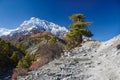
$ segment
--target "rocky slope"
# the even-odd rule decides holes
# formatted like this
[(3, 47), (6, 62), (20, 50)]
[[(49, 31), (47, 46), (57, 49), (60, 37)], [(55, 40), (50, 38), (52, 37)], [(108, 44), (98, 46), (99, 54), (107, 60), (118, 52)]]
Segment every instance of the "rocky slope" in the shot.
[(120, 35), (117, 36), (110, 40), (105, 42), (93, 41), (88, 41), (82, 44), (82, 47), (77, 47), (74, 49), (70, 51), (66, 51), (62, 54), (65, 54), (60, 58), (55, 60), (40, 68), (35, 71), (30, 72), (26, 75), (21, 77), (20, 75), (18, 78), (18, 80), (120, 80)]

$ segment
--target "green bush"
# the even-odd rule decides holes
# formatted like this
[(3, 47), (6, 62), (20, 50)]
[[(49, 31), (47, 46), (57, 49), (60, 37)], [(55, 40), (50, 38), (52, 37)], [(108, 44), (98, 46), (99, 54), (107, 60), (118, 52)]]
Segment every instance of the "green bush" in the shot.
[(18, 63), (17, 68), (16, 66), (17, 69), (24, 68), (29, 68), (29, 67), (31, 64), (35, 59), (35, 55), (31, 55), (27, 53), (25, 56), (25, 57), (22, 58)]
[(1, 39), (0, 40), (0, 73), (1, 73), (15, 67), (20, 59), (22, 58), (23, 52), (14, 46), (7, 42)]
[(50, 44), (55, 44), (56, 42), (56, 38), (55, 37), (51, 37), (49, 41)]

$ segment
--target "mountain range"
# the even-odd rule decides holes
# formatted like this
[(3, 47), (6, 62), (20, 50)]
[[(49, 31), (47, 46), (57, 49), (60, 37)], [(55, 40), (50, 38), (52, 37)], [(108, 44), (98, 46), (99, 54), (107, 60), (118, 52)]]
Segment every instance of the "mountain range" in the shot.
[(39, 30), (45, 32), (43, 31), (49, 32), (58, 37), (61, 38), (69, 31), (64, 27), (62, 27), (54, 23), (46, 21), (47, 20), (42, 20), (38, 18), (32, 17), (31, 16), (30, 20), (27, 20), (22, 23), (18, 28), (14, 29), (10, 29), (0, 28), (0, 36), (12, 36), (20, 34), (23, 35), (29, 35), (27, 34), (32, 33), (32, 30)]

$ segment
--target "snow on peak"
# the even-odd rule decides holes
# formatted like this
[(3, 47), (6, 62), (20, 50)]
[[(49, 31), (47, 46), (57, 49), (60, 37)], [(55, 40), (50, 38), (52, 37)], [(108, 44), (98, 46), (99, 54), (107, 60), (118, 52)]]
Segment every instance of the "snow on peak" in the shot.
[(35, 17), (31, 17), (30, 20), (32, 20), (37, 19)]
[(12, 36), (12, 35), (22, 33), (24, 35), (25, 35), (30, 32), (30, 31), (34, 29), (35, 30), (46, 31), (51, 33), (56, 36), (60, 38), (64, 36), (68, 31), (65, 27), (62, 27), (58, 25), (51, 22), (47, 22), (49, 21), (38, 19), (40, 18), (31, 17), (30, 19), (25, 21), (17, 28), (13, 31), (12, 31), (9, 33), (8, 34)]
[(65, 34), (69, 31), (64, 27), (58, 26), (60, 25), (54, 24), (54, 23), (39, 19), (39, 18), (32, 17), (32, 18), (29, 19), (31, 20), (27, 20), (22, 23), (16, 30), (18, 31), (16, 32), (26, 32), (26, 33), (34, 29), (37, 29), (38, 30), (50, 32), (55, 35), (59, 37), (63, 37), (64, 35)]
[(0, 28), (0, 36), (11, 34), (9, 33), (13, 31), (13, 30), (2, 28)]

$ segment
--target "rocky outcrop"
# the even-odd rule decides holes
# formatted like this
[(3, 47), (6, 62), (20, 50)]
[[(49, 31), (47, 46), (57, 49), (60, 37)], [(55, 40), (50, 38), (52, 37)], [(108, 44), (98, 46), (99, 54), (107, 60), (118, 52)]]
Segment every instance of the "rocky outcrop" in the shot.
[(66, 51), (62, 54), (64, 54), (62, 57), (51, 62), (38, 69), (35, 71), (30, 72), (26, 75), (21, 77), (20, 75), (18, 78), (18, 80), (120, 80), (120, 51), (119, 47), (120, 43), (120, 35), (118, 35), (118, 36), (110, 40), (105, 42), (93, 41), (88, 41), (82, 44), (82, 47), (77, 47), (70, 51)]

